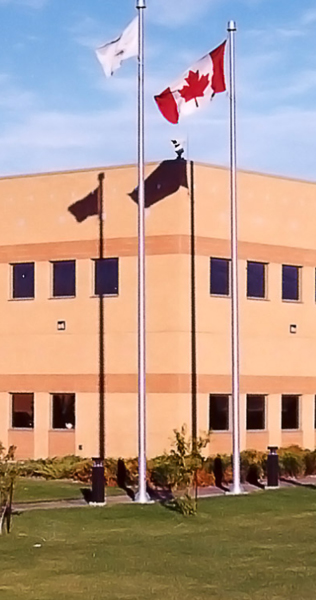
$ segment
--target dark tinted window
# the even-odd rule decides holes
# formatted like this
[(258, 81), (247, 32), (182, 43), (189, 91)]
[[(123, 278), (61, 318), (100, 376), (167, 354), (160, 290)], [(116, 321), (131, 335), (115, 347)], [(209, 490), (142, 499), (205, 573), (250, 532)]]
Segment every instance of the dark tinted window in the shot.
[(223, 431), (229, 429), (229, 395), (210, 395), (209, 416), (209, 430), (219, 430)]
[(12, 393), (12, 428), (34, 428), (34, 397), (32, 393)]
[(257, 298), (265, 298), (265, 264), (263, 263), (248, 261), (247, 264), (247, 296)]
[(218, 258), (211, 258), (210, 269), (210, 294), (229, 295), (229, 267), (230, 261), (226, 259)]
[(282, 429), (299, 429), (299, 396), (295, 395), (282, 395)]
[(12, 265), (12, 295), (14, 299), (23, 298), (34, 298), (34, 262), (30, 263), (20, 263)]
[(75, 274), (75, 260), (70, 260), (68, 261), (59, 261), (53, 262), (53, 297), (60, 297), (75, 296), (76, 292), (75, 285), (76, 287)]
[(299, 267), (291, 265), (282, 265), (282, 299), (287, 300), (299, 300)]
[(52, 425), (53, 429), (73, 429), (75, 426), (75, 394), (52, 394)]
[(95, 260), (95, 295), (114, 295), (118, 294), (118, 258), (106, 258), (104, 259), (99, 259)]
[(265, 429), (265, 397), (262, 395), (247, 395), (247, 430), (260, 430)]

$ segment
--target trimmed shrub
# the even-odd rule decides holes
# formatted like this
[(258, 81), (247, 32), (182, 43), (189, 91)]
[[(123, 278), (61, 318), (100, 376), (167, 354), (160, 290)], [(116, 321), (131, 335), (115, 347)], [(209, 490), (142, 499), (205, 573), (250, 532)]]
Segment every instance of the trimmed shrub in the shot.
[[(204, 458), (201, 451), (207, 444), (209, 440), (208, 436), (199, 438), (194, 452), (192, 448), (192, 441), (186, 438), (185, 427), (179, 431), (175, 430), (175, 438), (174, 447), (169, 454), (163, 454), (147, 461), (147, 479), (152, 486), (172, 491), (178, 489), (183, 490), (191, 488), (194, 484), (201, 486), (215, 485), (214, 466), (215, 459), (220, 459), (222, 470), (222, 480), (223, 484), (231, 483), (233, 476), (231, 455), (221, 454)], [(70, 455), (62, 457), (21, 461), (14, 464), (19, 476), (36, 477), (42, 477), (46, 479), (71, 479), (86, 483), (91, 483), (93, 459)], [(316, 474), (316, 450), (305, 450), (297, 446), (278, 449), (279, 461), (279, 473), (284, 476), (297, 477), (306, 474)], [(266, 475), (267, 453), (254, 450), (241, 451), (241, 474), (243, 480), (257, 480)], [(132, 488), (136, 488), (138, 484), (138, 458), (124, 459), (124, 469), (125, 485)], [(106, 458), (104, 464), (106, 482), (109, 487), (118, 485), (117, 477), (118, 471), (118, 459)], [(0, 454), (4, 451), (0, 442)]]
[(311, 475), (316, 474), (316, 450), (311, 451), (307, 450), (304, 457), (305, 469), (305, 474), (307, 475)]
[(84, 459), (80, 457), (69, 455), (69, 456), (25, 461), (17, 463), (20, 476), (37, 477), (42, 477), (46, 479), (73, 479), (84, 482), (91, 480), (92, 459)]
[(267, 454), (263, 452), (251, 449), (241, 452), (240, 456), (241, 464), (241, 472), (242, 480), (251, 482), (262, 478), (264, 474), (264, 467), (267, 458)]
[(278, 453), (279, 455), (279, 471), (281, 475), (285, 475), (291, 477), (296, 477), (304, 475), (305, 471), (305, 457), (306, 451), (297, 446), (290, 446), (286, 448), (280, 448)]

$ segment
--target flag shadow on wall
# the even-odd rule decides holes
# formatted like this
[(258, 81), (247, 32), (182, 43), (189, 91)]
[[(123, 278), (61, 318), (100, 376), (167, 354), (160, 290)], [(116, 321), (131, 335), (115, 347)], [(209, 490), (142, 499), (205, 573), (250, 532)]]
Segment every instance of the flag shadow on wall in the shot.
[(73, 215), (77, 222), (81, 223), (87, 218), (91, 216), (99, 214), (99, 188), (97, 187), (83, 198), (77, 201), (68, 207), (68, 211)]
[[(181, 187), (188, 188), (187, 173), (187, 161), (183, 159), (174, 159), (172, 160), (166, 160), (160, 163), (156, 169), (149, 175), (145, 181), (145, 208), (148, 208), (167, 197), (173, 194)], [(134, 202), (138, 203), (138, 187), (136, 187), (129, 195)]]

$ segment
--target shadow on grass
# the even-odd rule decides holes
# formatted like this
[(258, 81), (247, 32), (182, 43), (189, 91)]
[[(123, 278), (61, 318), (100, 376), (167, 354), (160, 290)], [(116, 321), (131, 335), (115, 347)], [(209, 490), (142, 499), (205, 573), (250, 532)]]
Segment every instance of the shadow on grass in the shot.
[(92, 501), (92, 492), (91, 488), (80, 488), (80, 490), (85, 501), (88, 503)]
[(304, 483), (295, 479), (289, 478), (282, 476), (280, 476), (279, 479), (281, 481), (292, 485), (298, 487), (308, 488), (311, 489), (316, 490), (316, 484), (308, 483)]

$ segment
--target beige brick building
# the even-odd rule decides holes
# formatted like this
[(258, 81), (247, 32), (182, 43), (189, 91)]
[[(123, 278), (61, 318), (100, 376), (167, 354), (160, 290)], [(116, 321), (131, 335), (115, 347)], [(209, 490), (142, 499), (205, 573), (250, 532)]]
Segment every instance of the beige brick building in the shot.
[[(105, 431), (107, 456), (135, 456), (137, 452), (137, 204), (132, 193), (137, 183), (136, 166), (121, 167), (14, 177), (0, 179), (0, 406), (0, 439), (4, 445), (15, 444), (19, 458), (52, 456), (73, 453), (90, 456), (99, 454), (100, 297), (102, 293), (104, 313)], [(184, 423), (198, 431), (212, 429), (210, 452), (231, 451), (231, 381), (229, 260), (230, 240), (229, 172), (224, 168), (171, 161), (147, 165), (146, 174), (151, 176), (147, 187), (146, 232), (147, 370), (147, 455), (154, 456), (169, 448), (173, 429)], [(315, 448), (316, 334), (315, 276), (316, 258), (316, 184), (252, 173), (238, 172), (241, 411), (241, 447), (264, 449), (270, 444), (283, 446), (295, 443), (308, 448)], [(68, 208), (85, 197), (94, 211), (99, 172), (105, 173), (103, 218), (104, 258), (100, 260), (98, 215), (90, 215), (78, 222)]]

